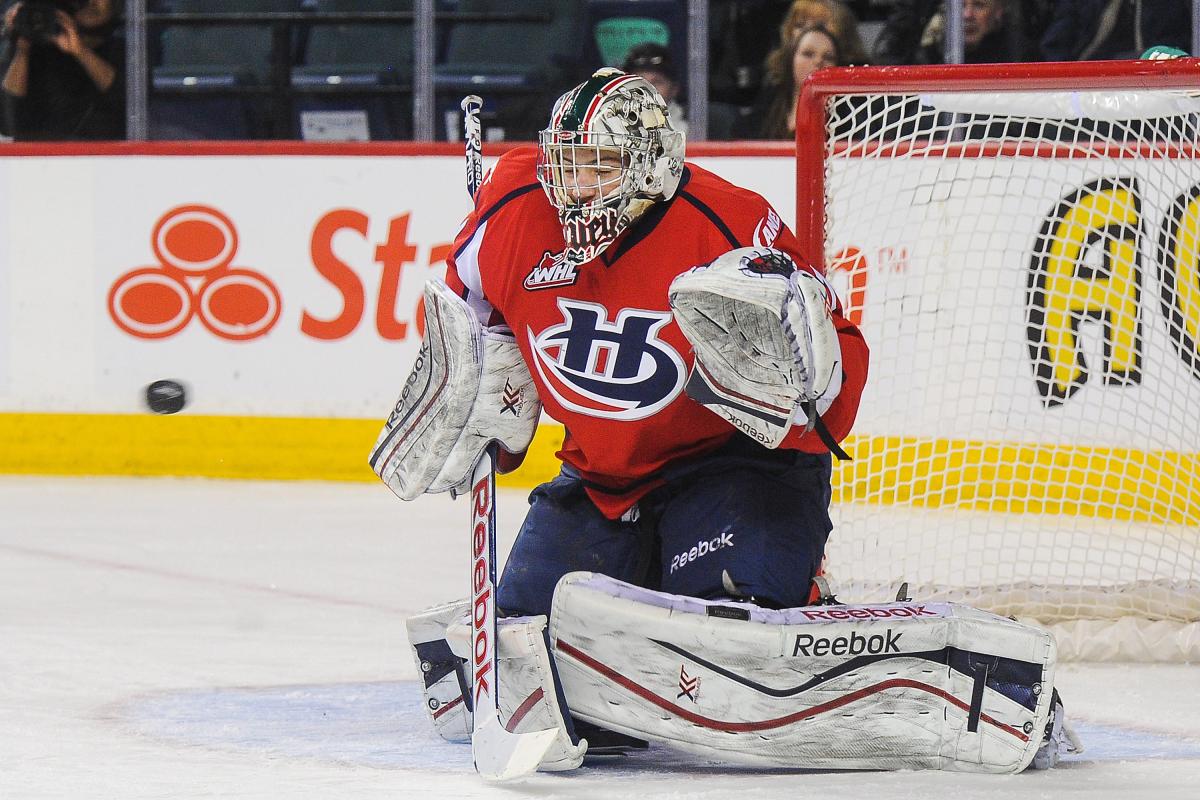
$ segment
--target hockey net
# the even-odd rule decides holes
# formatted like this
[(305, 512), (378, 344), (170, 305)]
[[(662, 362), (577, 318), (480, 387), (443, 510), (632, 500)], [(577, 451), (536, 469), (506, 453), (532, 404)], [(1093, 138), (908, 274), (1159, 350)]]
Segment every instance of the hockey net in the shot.
[(1200, 164), (1200, 60), (826, 70), (807, 81), (797, 109), (798, 234), (809, 258), (823, 264), (872, 348), (870, 376), (849, 450), (854, 460), (835, 467), (834, 520), (826, 565), (835, 591), (843, 601), (879, 602), (893, 599), (904, 581), (914, 599), (951, 599), (1053, 626), (1064, 657), (1121, 660), (1200, 659)]

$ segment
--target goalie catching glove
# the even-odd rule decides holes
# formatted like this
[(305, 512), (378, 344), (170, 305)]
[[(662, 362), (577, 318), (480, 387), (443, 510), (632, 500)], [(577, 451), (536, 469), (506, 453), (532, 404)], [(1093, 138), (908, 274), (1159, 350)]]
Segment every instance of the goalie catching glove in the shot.
[(685, 390), (690, 397), (729, 421), (734, 427), (769, 448), (777, 448), (794, 424), (807, 432), (815, 427), (831, 451), (841, 454), (835, 442), (825, 432), (819, 416), (831, 406), (842, 385), (841, 347), (831, 315), (832, 292), (820, 277), (799, 269), (788, 254), (772, 248), (739, 248), (675, 278), (669, 290), (670, 305), (678, 325), (694, 349), (695, 362)]
[(440, 280), (431, 280), (425, 286), (425, 333), (416, 362), (369, 458), (370, 466), (401, 499), (412, 500), (420, 495), (464, 488), (481, 453), (494, 440), (509, 453), (524, 453), (536, 432), (541, 407), (532, 378), (508, 329), (483, 327), (467, 303)]

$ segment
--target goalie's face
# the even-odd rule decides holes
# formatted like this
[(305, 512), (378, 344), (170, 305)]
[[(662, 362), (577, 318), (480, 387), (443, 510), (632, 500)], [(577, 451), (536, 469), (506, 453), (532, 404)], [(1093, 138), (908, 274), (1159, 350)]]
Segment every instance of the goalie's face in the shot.
[(539, 166), (539, 176), (549, 191), (553, 204), (560, 210), (580, 210), (595, 209), (619, 203), (625, 192), (626, 173), (628, 165), (628, 157), (621, 148), (598, 144), (544, 143), (542, 149), (542, 162)]
[(647, 81), (608, 67), (595, 72), (590, 79), (563, 95), (556, 103), (548, 127), (540, 132), (537, 176), (549, 200), (558, 213), (569, 255), (580, 262), (593, 260), (654, 203), (670, 199), (682, 174), (683, 136), (671, 127), (664, 101)]

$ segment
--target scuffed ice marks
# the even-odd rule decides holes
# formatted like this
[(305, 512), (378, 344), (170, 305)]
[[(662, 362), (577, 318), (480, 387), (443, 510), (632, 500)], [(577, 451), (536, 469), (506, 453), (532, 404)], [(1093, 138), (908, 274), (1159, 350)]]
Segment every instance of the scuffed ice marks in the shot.
[[(113, 722), (139, 735), (173, 744), (274, 757), (297, 758), (387, 770), (420, 770), (472, 775), (470, 746), (446, 742), (433, 734), (421, 705), (421, 695), (416, 682), (390, 682), (269, 687), (205, 688), (138, 696), (112, 709)], [(1081, 723), (1076, 726), (1087, 745), (1087, 754), (1066, 759), (1064, 763), (1106, 762), (1151, 759), (1200, 759), (1200, 741), (1101, 725)], [(585, 762), (585, 770), (597, 769), (614, 776), (656, 775), (678, 770), (740, 773), (777, 771), (725, 765), (651, 744), (651, 750), (630, 757), (594, 759)]]

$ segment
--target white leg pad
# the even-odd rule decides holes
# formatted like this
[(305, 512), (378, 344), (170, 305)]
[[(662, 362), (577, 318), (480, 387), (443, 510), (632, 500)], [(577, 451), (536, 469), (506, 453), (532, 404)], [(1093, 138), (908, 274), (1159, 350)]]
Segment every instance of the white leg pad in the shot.
[[(555, 728), (558, 732), (557, 738), (538, 767), (539, 771), (561, 771), (577, 768), (582, 762), (587, 749), (586, 740), (576, 740), (570, 724), (570, 714), (565, 706), (549, 647), (546, 616), (499, 619), (497, 649), (501, 722), (512, 732), (520, 733)], [(409, 633), (419, 668), (425, 676), (425, 704), (436, 730), (442, 737), (452, 741), (469, 741), (472, 728), (472, 717), (465, 694), (472, 683), (468, 661), (472, 638), (468, 601), (463, 600), (430, 609), (408, 620)], [(425, 668), (431, 654), (448, 654), (459, 665), (459, 670), (447, 672), (444, 662), (431, 671)]]
[(559, 582), (553, 602), (551, 635), (563, 688), (573, 714), (594, 724), (723, 760), (770, 766), (824, 769), (933, 769), (1003, 773), (1024, 770), (1041, 744), (1050, 714), (1056, 647), (1050, 633), (958, 604), (908, 602), (868, 606), (820, 606), (774, 611), (747, 604), (711, 602), (654, 592), (591, 573), (571, 573)]
[(466, 698), (470, 669), (462, 657), (452, 651), (446, 637), (447, 626), (469, 613), (470, 602), (464, 599), (429, 608), (406, 620), (406, 624), (410, 645), (423, 685), (424, 705), (436, 732), (444, 739), (454, 742), (470, 741), (472, 717)]

